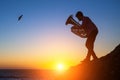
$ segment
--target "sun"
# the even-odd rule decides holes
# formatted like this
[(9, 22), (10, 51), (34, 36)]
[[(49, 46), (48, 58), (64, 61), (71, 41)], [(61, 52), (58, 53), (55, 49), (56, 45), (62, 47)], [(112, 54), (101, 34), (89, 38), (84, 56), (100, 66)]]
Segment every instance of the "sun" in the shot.
[(64, 65), (60, 63), (57, 65), (57, 70), (62, 71), (64, 70)]

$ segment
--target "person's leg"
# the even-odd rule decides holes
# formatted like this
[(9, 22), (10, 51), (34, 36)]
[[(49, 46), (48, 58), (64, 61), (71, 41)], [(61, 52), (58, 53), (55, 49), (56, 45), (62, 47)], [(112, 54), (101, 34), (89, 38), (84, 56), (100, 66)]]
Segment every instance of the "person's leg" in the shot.
[(90, 41), (89, 37), (86, 42), (86, 47), (88, 50), (88, 52), (85, 60), (90, 61), (90, 60), (92, 53), (92, 47), (90, 47), (90, 43), (89, 39)]
[(90, 61), (91, 56), (91, 52), (88, 48), (88, 52), (87, 55), (85, 59), (86, 61)]
[(94, 59), (98, 59), (94, 51), (92, 51), (91, 54), (93, 58)]
[(93, 31), (92, 41), (91, 42), (92, 49), (91, 50), (91, 54), (93, 58), (93, 59), (97, 59), (97, 57), (94, 51), (94, 44), (96, 37), (98, 33), (98, 31), (94, 30), (96, 31)]
[(98, 32), (96, 30), (92, 32), (89, 36), (86, 42), (86, 46), (88, 50), (87, 57), (86, 55), (86, 60), (90, 60), (90, 57), (93, 56), (93, 59), (97, 59), (97, 57), (94, 51), (94, 43)]
[(85, 59), (85, 60), (90, 61), (91, 53), (92, 47), (90, 46), (91, 44), (91, 37), (89, 36), (86, 41), (86, 47), (88, 51), (87, 55)]
[(86, 47), (88, 51), (87, 54), (86, 58), (81, 62), (86, 62), (90, 61), (91, 54), (90, 47), (90, 37), (88, 37), (86, 41)]

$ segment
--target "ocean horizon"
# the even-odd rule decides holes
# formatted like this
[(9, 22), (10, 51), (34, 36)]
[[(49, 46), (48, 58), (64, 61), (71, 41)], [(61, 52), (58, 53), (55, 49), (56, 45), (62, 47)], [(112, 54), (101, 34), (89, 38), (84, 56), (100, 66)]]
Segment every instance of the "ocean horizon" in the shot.
[(53, 70), (49, 70), (35, 69), (0, 69), (0, 80), (55, 80), (55, 71)]

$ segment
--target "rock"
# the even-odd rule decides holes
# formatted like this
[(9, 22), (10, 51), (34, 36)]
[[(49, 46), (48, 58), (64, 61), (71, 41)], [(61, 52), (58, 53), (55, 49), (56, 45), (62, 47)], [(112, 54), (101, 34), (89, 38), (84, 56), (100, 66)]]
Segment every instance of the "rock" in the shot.
[(76, 66), (72, 67), (67, 71), (66, 72), (61, 78), (58, 79), (61, 80), (120, 80), (120, 43), (115, 49), (106, 55), (102, 57), (97, 60), (95, 60), (88, 62), (80, 64), (79, 64)]

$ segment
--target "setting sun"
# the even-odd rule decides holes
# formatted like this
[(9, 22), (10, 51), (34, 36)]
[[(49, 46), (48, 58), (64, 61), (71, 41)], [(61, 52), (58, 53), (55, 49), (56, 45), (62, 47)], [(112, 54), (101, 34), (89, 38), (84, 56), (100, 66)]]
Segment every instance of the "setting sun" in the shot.
[(59, 63), (58, 65), (57, 63), (57, 70), (61, 71), (65, 70), (65, 68), (63, 64)]

